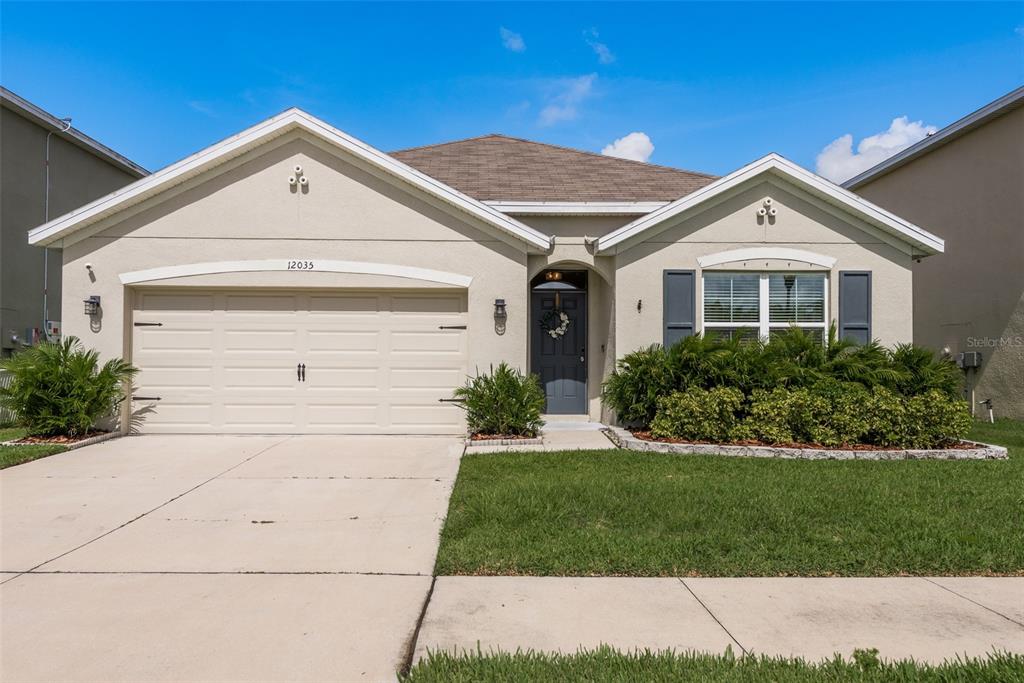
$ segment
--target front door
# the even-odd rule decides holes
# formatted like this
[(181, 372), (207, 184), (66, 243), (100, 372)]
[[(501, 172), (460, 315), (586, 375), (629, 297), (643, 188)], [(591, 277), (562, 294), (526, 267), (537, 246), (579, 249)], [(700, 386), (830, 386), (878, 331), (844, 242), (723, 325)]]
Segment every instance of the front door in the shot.
[[(540, 377), (547, 399), (546, 412), (550, 414), (566, 414), (581, 415), (587, 413), (586, 332), (586, 292), (534, 291), (532, 295), (532, 372)], [(562, 321), (560, 313), (564, 313), (568, 321)]]

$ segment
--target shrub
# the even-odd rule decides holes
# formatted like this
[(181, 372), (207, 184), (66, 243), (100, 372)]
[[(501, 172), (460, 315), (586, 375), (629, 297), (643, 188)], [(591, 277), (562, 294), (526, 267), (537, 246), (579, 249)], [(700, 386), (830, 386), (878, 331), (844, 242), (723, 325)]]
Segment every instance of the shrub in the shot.
[(708, 390), (692, 387), (684, 392), (676, 392), (659, 400), (657, 413), (651, 425), (651, 434), (657, 438), (675, 438), (694, 441), (710, 441), (717, 442), (730, 440), (739, 421), (739, 414), (744, 402), (743, 394), (737, 389), (726, 387), (718, 387)]
[(620, 421), (625, 425), (648, 426), (656, 414), (659, 398), (667, 396), (677, 388), (676, 381), (668, 362), (668, 355), (665, 349), (658, 344), (628, 354), (618, 361), (616, 369), (604, 384), (603, 395), (605, 403), (616, 411)]
[(467, 380), (465, 385), (455, 390), (454, 397), (462, 402), (461, 407), (466, 410), (468, 428), (472, 434), (523, 436), (536, 436), (544, 423), (541, 416), (545, 403), (544, 393), (536, 376), (526, 375), (502, 362), (497, 368), (492, 367), (489, 374), (480, 374)]
[(0, 389), (0, 405), (16, 414), (19, 422), (33, 435), (48, 436), (58, 435), (77, 436), (86, 433), (101, 419), (113, 415), (125, 396), (124, 387), (138, 370), (121, 359), (113, 359), (100, 366), (98, 351), (84, 349), (77, 337), (69, 337), (58, 343), (44, 343), (22, 351), (0, 362), (0, 367), (11, 374), (10, 386)]
[(952, 398), (959, 398), (963, 376), (953, 360), (947, 357), (940, 357), (930, 350), (910, 344), (897, 344), (889, 354), (890, 362), (899, 375), (891, 387), (905, 395), (912, 396), (924, 394), (933, 390), (937, 390)]
[[(859, 345), (839, 337), (833, 322), (823, 342), (795, 327), (775, 333), (769, 342), (729, 340), (695, 335), (683, 339), (667, 350), (655, 345), (632, 353), (620, 360), (604, 387), (604, 399), (607, 406), (614, 410), (622, 423), (630, 426), (647, 427), (655, 417), (659, 398), (694, 387), (708, 389), (718, 386), (735, 387), (750, 398), (756, 390), (772, 391), (777, 388), (816, 388), (828, 384), (855, 384), (867, 390), (882, 387), (907, 397), (922, 395), (936, 389), (952, 398), (957, 396), (960, 384), (960, 371), (947, 359), (937, 359), (931, 351), (911, 345), (899, 345), (890, 351), (875, 342)], [(848, 432), (854, 425), (839, 428), (838, 434)], [(821, 436), (829, 440), (833, 438), (826, 432)]]
[(936, 388), (918, 396), (904, 397), (883, 387), (877, 387), (873, 390), (868, 406), (871, 425), (865, 442), (880, 446), (904, 448), (933, 448), (945, 446), (959, 441), (966, 437), (973, 421), (967, 403), (951, 397)]
[(779, 389), (772, 391), (755, 391), (750, 398), (747, 414), (740, 430), (751, 438), (770, 443), (798, 443), (819, 444), (832, 447), (862, 443), (869, 428), (868, 391), (858, 384), (851, 383), (826, 382), (811, 388)]

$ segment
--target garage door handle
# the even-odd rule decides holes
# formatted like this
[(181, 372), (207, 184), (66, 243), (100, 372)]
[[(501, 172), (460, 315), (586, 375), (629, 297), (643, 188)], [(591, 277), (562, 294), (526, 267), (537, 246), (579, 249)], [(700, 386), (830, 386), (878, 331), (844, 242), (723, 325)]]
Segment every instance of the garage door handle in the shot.
[(451, 329), (465, 330), (468, 327), (465, 325), (440, 325), (438, 329), (444, 330)]
[(306, 368), (305, 364), (300, 363), (297, 367), (297, 379), (301, 382), (305, 382), (305, 372)]

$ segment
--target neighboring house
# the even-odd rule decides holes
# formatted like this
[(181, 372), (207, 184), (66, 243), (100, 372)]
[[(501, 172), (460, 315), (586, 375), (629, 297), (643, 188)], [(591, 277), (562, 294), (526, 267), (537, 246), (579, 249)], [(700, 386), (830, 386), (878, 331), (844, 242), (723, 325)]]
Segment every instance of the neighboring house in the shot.
[(966, 370), (968, 395), (977, 410), (984, 411), (976, 402), (992, 399), (996, 415), (1024, 419), (1024, 86), (948, 126), (848, 182), (844, 186), (942, 236), (949, 246), (948, 253), (914, 264), (914, 342), (957, 355), (963, 352), (981, 352), (981, 367)]
[(47, 321), (51, 321), (51, 332), (57, 332), (62, 315), (60, 256), (29, 245), (25, 235), (29, 229), (146, 175), (143, 168), (70, 126), (70, 121), (59, 119), (4, 88), (0, 87), (0, 250), (0, 352), (5, 355), (45, 335)]
[[(386, 154), (297, 109), (291, 109), (30, 232), (31, 243), (63, 249), (66, 333), (78, 335), (106, 356), (125, 356), (141, 368), (133, 404), (142, 430), (153, 432), (281, 432), (454, 433), (463, 429), (462, 412), (447, 399), (467, 375), (504, 361), (540, 375), (548, 393), (548, 412), (602, 418), (600, 387), (619, 357), (638, 348), (700, 332), (730, 335), (751, 327), (766, 335), (794, 323), (820, 334), (833, 319), (845, 335), (891, 343), (911, 340), (912, 260), (943, 251), (942, 240), (773, 154), (720, 179), (496, 135)], [(80, 306), (89, 296), (100, 300), (90, 316)]]

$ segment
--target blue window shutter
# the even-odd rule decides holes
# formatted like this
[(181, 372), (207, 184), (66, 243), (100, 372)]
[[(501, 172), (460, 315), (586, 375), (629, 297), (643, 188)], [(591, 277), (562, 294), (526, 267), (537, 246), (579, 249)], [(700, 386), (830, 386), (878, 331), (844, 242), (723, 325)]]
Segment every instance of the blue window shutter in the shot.
[(696, 329), (695, 316), (696, 303), (695, 270), (665, 270), (663, 277), (663, 299), (664, 303), (663, 316), (663, 343), (666, 348), (671, 346), (683, 338), (693, 335)]
[(865, 344), (872, 340), (871, 327), (871, 271), (839, 271), (839, 339), (849, 338), (859, 344)]

